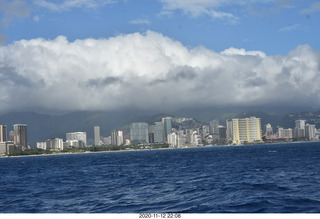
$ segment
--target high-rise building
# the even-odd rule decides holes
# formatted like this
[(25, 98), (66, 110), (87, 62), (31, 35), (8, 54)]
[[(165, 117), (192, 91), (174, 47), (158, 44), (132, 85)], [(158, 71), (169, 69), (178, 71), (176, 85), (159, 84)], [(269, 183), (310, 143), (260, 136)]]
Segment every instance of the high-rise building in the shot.
[(148, 129), (149, 137), (149, 143), (154, 143), (154, 125), (149, 125)]
[(285, 129), (282, 127), (278, 127), (277, 133), (277, 137), (279, 138), (292, 139), (293, 135), (293, 132), (291, 128)]
[(210, 133), (217, 134), (218, 134), (219, 121), (217, 120), (212, 120), (214, 121), (210, 121)]
[(233, 137), (233, 125), (232, 120), (226, 120), (226, 137), (228, 141), (232, 141)]
[(162, 124), (163, 138), (166, 143), (167, 141), (167, 135), (172, 133), (172, 118), (170, 117), (166, 117), (162, 118)]
[(315, 125), (310, 124), (306, 124), (305, 127), (305, 132), (306, 136), (308, 139), (309, 140), (315, 140), (316, 138), (316, 130)]
[(22, 150), (24, 150), (28, 148), (27, 141), (27, 125), (25, 124), (14, 124), (14, 141), (15, 145), (20, 146), (22, 146)]
[(160, 143), (164, 142), (162, 128), (162, 122), (155, 122), (155, 124), (153, 128), (154, 134), (154, 143)]
[(273, 133), (273, 129), (271, 125), (271, 124), (268, 123), (268, 124), (264, 126), (264, 132), (265, 136), (271, 136)]
[(111, 136), (111, 143), (112, 145), (116, 145), (118, 146), (124, 144), (123, 131), (119, 131), (115, 129), (113, 131), (112, 129)]
[(243, 143), (246, 142), (251, 143), (249, 142), (260, 141), (262, 140), (261, 135), (261, 118), (251, 117), (250, 118), (238, 119), (233, 119), (233, 143), (238, 145)]
[(298, 119), (300, 120), (296, 120), (295, 122), (294, 137), (297, 138), (302, 138), (306, 136), (305, 129), (305, 120), (304, 120)]
[(148, 124), (144, 122), (140, 122), (142, 123), (132, 123), (130, 126), (130, 139), (133, 144), (138, 143), (149, 143), (149, 137), (148, 128)]
[(227, 139), (226, 135), (227, 131), (227, 128), (222, 126), (220, 126), (218, 127), (219, 139), (222, 140), (226, 140)]
[(96, 146), (100, 145), (100, 127), (98, 126), (94, 126), (94, 145)]
[(120, 131), (118, 131), (117, 140), (117, 146), (124, 144), (123, 131), (118, 130)]
[(209, 136), (210, 131), (210, 127), (208, 125), (204, 125), (202, 128), (202, 136), (203, 140), (208, 134)]
[(62, 150), (64, 149), (63, 144), (63, 139), (57, 138), (52, 138), (47, 140), (46, 141), (46, 149), (57, 150)]
[(298, 119), (300, 120), (296, 120), (295, 123), (295, 129), (304, 129), (305, 127), (305, 120), (304, 120)]
[(0, 142), (6, 142), (7, 140), (7, 126), (5, 125), (0, 125)]
[(79, 147), (85, 146), (84, 147), (87, 145), (86, 134), (86, 132), (69, 132), (71, 133), (66, 133), (66, 141), (78, 141), (79, 143)]

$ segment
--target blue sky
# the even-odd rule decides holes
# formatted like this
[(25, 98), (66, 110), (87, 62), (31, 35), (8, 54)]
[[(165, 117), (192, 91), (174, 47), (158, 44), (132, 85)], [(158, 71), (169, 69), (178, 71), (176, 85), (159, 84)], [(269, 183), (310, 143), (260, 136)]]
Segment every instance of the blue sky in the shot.
[(320, 27), (320, 1), (316, 0), (171, 0), (59, 0), (55, 1), (43, 0), (0, 0), (0, 94), (0, 113), (9, 111), (66, 112), (81, 110), (115, 110), (128, 108), (169, 110), (176, 110), (192, 107), (230, 107), (234, 106), (255, 107), (311, 107), (320, 108)]
[[(319, 26), (320, 16), (320, 1), (290, 0), (239, 1), (221, 0), (188, 0), (184, 1), (178, 0), (169, 1), (165, 0), (98, 0), (92, 1), (82, 0), (65, 0), (51, 1), (43, 0), (25, 1), (19, 0), (7, 1), (0, 2), (21, 2), (15, 7), (21, 7), (21, 11), (26, 10), (28, 14), (20, 17), (17, 11), (7, 23), (1, 25), (1, 32), (7, 37), (6, 44), (23, 39), (29, 39), (41, 37), (47, 39), (53, 39), (60, 35), (66, 36), (71, 41), (88, 38), (107, 38), (121, 34), (139, 32), (143, 33), (149, 30), (161, 33), (166, 36), (179, 41), (188, 47), (196, 47), (201, 45), (218, 52), (230, 47), (241, 48), (248, 50), (259, 50), (271, 55), (280, 54), (286, 54), (297, 46), (305, 43), (315, 49), (319, 49), (320, 30)], [(2, 11), (2, 21), (6, 13)], [(213, 15), (214, 13), (223, 15)]]

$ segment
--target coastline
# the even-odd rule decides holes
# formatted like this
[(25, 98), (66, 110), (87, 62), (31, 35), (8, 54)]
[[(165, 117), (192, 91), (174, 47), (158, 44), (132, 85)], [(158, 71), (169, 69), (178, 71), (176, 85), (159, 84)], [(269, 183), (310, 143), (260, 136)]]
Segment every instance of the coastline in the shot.
[(132, 149), (128, 150), (122, 150), (104, 151), (93, 151), (75, 152), (61, 152), (49, 154), (40, 154), (28, 155), (24, 155), (12, 156), (8, 155), (5, 157), (3, 158), (13, 158), (30, 157), (48, 156), (66, 155), (71, 155), (84, 154), (101, 153), (118, 152), (124, 152), (141, 151), (158, 150), (169, 150), (172, 148), (158, 148), (156, 149), (142, 149), (136, 150)]
[(1, 158), (14, 158), (29, 157), (48, 156), (64, 155), (68, 155), (75, 154), (73, 155), (82, 154), (102, 153), (117, 152), (124, 152), (141, 151), (158, 150), (162, 150), (181, 149), (197, 148), (212, 147), (218, 147), (243, 146), (251, 146), (264, 145), (283, 144), (287, 144), (306, 143), (320, 143), (320, 141), (298, 141), (296, 142), (283, 142), (267, 143), (253, 144), (233, 145), (209, 145), (198, 147), (199, 146), (194, 146), (179, 148), (166, 148), (146, 149), (137, 149), (123, 150), (103, 151), (94, 151), (74, 152), (61, 152), (49, 154), (41, 154), (27, 155), (23, 155), (13, 156), (7, 155), (4, 157)]

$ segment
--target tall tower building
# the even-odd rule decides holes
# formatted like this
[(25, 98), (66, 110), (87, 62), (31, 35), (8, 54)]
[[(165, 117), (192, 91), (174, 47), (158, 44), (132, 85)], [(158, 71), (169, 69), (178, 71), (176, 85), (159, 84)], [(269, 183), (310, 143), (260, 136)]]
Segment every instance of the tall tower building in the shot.
[(170, 117), (166, 117), (162, 118), (162, 124), (163, 138), (166, 143), (168, 139), (167, 138), (168, 134), (171, 134), (172, 132), (172, 118)]
[(228, 141), (232, 141), (233, 137), (233, 124), (232, 120), (226, 120), (226, 136)]
[(300, 120), (296, 120), (295, 123), (295, 129), (305, 129), (305, 120), (298, 119)]
[(123, 131), (119, 130), (117, 133), (117, 146), (124, 144), (124, 142)]
[(14, 124), (14, 143), (19, 146), (23, 146), (22, 147), (23, 150), (27, 149), (28, 145), (27, 144), (27, 125), (25, 124)]
[(251, 117), (250, 118), (238, 119), (233, 119), (233, 143), (236, 144), (241, 144), (245, 142), (249, 142), (260, 141), (262, 140), (261, 135), (261, 118)]
[(96, 146), (100, 145), (100, 127), (98, 126), (94, 126), (94, 145)]
[(115, 128), (113, 131), (112, 129), (111, 136), (111, 144), (113, 145), (117, 145), (117, 140), (118, 132)]
[(210, 121), (210, 133), (215, 134), (220, 134), (218, 133), (219, 121), (215, 120), (214, 120), (212, 121)]
[(132, 123), (130, 126), (130, 139), (132, 143), (149, 143), (149, 137), (148, 128), (148, 124), (144, 122), (140, 122), (142, 123)]
[(155, 143), (159, 143), (164, 142), (162, 128), (162, 122), (155, 122), (154, 129), (153, 128), (154, 134), (154, 141)]
[(114, 129), (113, 131), (112, 129), (111, 136), (111, 143), (112, 145), (116, 145), (118, 146), (124, 144), (124, 142), (123, 131), (118, 130)]
[(6, 142), (7, 140), (7, 126), (5, 125), (0, 125), (0, 142)]
[(294, 137), (296, 138), (300, 138), (305, 137), (305, 120), (298, 119), (300, 120), (296, 120), (295, 122)]
[(316, 139), (316, 130), (315, 125), (310, 124), (306, 124), (305, 127), (305, 132), (306, 136), (309, 140), (313, 140)]

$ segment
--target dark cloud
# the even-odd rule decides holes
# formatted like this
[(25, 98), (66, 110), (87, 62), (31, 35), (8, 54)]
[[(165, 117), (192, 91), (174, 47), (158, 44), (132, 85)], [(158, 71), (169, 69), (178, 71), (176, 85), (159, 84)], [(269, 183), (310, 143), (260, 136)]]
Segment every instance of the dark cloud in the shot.
[(121, 83), (123, 81), (120, 78), (116, 77), (104, 77), (106, 78), (90, 79), (86, 84), (86, 86), (91, 87), (91, 86), (98, 87), (103, 87), (107, 86)]

